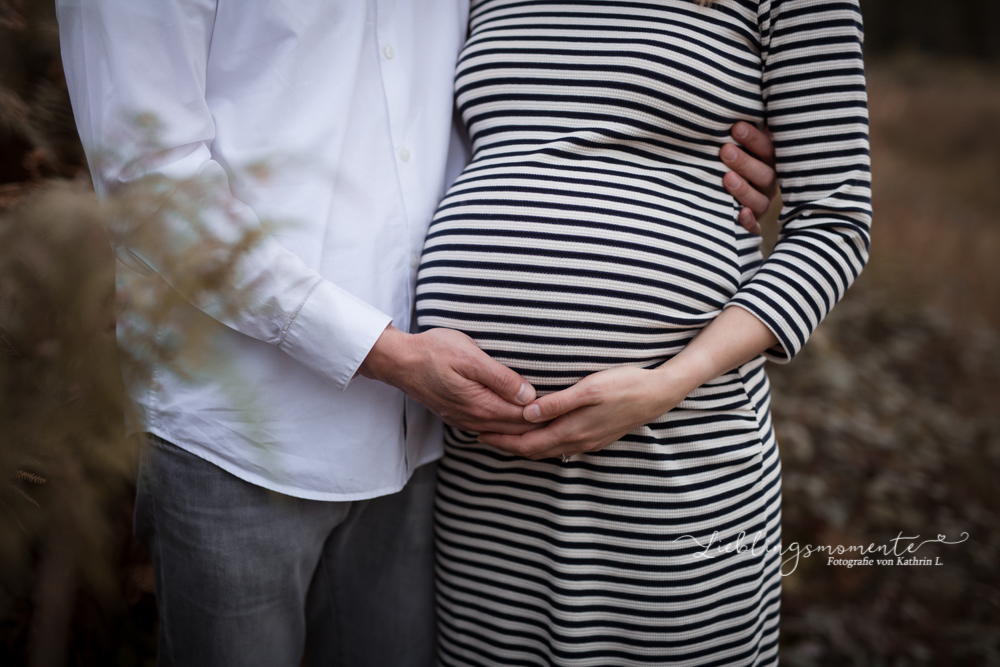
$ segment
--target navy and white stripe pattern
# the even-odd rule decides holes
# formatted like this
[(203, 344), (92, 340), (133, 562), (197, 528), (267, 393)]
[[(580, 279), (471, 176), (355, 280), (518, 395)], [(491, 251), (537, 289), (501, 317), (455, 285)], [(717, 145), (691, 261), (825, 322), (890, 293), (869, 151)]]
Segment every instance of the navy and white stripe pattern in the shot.
[[(473, 142), (473, 160), (446, 195), (429, 231), (418, 279), (417, 314), (421, 328), (448, 327), (467, 332), (490, 355), (524, 375), (543, 393), (568, 387), (589, 373), (620, 365), (655, 366), (674, 355), (725, 307), (739, 304), (773, 329), (781, 344), (765, 356), (781, 362), (791, 358), (861, 270), (867, 258), (870, 219), (866, 97), (861, 58), (861, 23), (857, 0), (721, 0), (707, 9), (690, 0), (561, 2), (474, 0), (470, 35), (455, 78), (457, 102)], [(571, 462), (522, 460), (476, 444), (474, 435), (448, 429), (437, 504), (438, 598), (441, 659), (444, 665), (776, 665), (780, 572), (780, 467), (770, 418), (768, 385), (761, 357), (693, 391), (679, 407), (598, 453), (574, 456)], [(775, 138), (784, 202), (781, 239), (768, 261), (735, 219), (740, 207), (724, 189), (718, 151), (737, 120), (768, 124)]]

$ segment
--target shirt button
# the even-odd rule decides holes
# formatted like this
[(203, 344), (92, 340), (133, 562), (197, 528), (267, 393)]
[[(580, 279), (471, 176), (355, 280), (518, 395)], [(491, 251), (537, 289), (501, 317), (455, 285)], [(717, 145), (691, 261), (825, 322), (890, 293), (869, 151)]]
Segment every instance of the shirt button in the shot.
[(410, 264), (412, 268), (417, 268), (419, 263), (419, 257), (415, 252), (410, 254)]
[(394, 58), (395, 54), (394, 49), (390, 45), (386, 45), (383, 50), (385, 58), (390, 60)]
[(402, 148), (399, 152), (399, 158), (404, 162), (408, 162), (410, 158), (410, 152), (406, 148)]

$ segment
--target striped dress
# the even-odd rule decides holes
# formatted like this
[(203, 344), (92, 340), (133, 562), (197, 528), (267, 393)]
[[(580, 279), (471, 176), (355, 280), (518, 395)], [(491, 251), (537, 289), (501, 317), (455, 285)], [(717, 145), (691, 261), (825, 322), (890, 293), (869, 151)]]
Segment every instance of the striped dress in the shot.
[[(474, 158), (444, 198), (429, 230), (418, 278), (417, 313), (420, 328), (447, 327), (465, 332), (493, 357), (522, 374), (543, 394), (570, 386), (588, 374), (619, 365), (654, 367), (674, 355), (724, 308), (737, 304), (762, 320), (781, 341), (773, 350), (693, 391), (677, 408), (596, 453), (533, 462), (476, 444), (474, 435), (449, 428), (440, 474), (436, 521), (439, 645), (443, 665), (774, 665), (777, 661), (780, 579), (780, 466), (771, 422), (764, 360), (789, 361), (858, 275), (867, 259), (870, 219), (870, 182), (861, 20), (857, 0), (721, 0), (707, 9), (690, 0), (561, 2), (530, 0), (482, 0), (472, 2), (470, 35), (456, 74), (456, 102), (472, 141)], [(783, 204), (780, 241), (765, 262), (758, 241), (737, 223), (738, 203), (723, 189), (719, 151), (736, 120), (768, 125), (775, 139)]]

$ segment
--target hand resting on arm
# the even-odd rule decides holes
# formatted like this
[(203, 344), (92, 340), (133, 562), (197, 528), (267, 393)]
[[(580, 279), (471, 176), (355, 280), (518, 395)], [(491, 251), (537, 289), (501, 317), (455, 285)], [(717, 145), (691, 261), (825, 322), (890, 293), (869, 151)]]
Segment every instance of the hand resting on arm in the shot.
[(769, 133), (761, 130), (748, 123), (740, 121), (733, 126), (731, 134), (735, 141), (744, 147), (745, 151), (732, 143), (726, 143), (720, 150), (720, 157), (725, 165), (733, 170), (723, 178), (724, 187), (744, 206), (738, 215), (738, 221), (749, 232), (760, 235), (761, 231), (759, 221), (767, 212), (773, 199), (777, 193), (777, 179), (774, 167), (776, 162), (774, 145)]

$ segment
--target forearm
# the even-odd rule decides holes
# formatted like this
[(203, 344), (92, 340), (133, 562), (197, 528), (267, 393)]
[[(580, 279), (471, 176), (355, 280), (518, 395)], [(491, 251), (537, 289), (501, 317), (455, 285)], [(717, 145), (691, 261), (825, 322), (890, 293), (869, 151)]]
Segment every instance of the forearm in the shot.
[(777, 338), (757, 317), (740, 307), (727, 308), (706, 327), (678, 354), (652, 372), (662, 390), (656, 392), (668, 410), (674, 407), (678, 395), (685, 396), (701, 385), (755, 358), (778, 342)]

